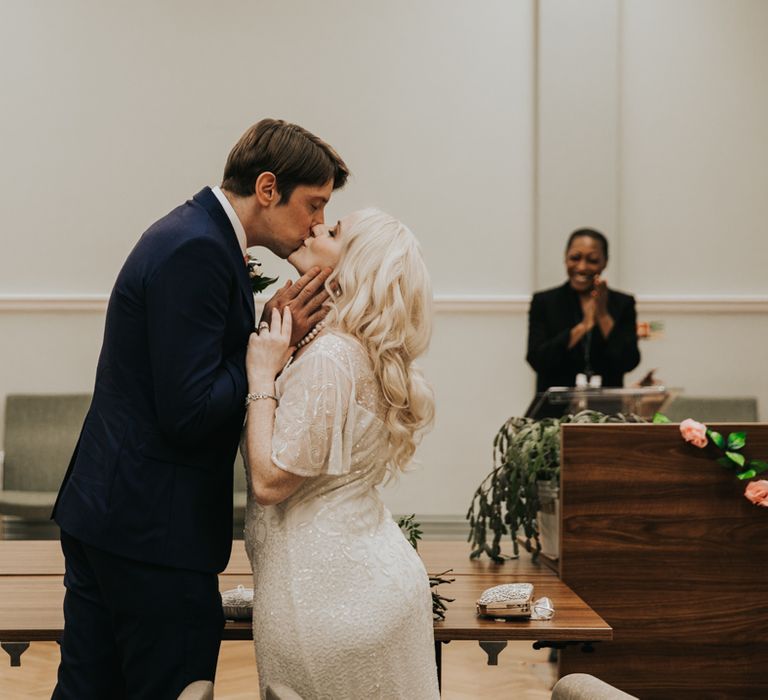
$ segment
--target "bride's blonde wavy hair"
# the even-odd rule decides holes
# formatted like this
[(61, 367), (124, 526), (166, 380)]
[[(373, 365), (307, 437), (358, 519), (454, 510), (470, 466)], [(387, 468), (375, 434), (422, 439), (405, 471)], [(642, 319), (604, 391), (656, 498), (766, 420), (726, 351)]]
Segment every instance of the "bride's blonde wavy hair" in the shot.
[(432, 316), (432, 295), (431, 284), (418, 241), (405, 225), (378, 209), (368, 208), (355, 213), (352, 225), (343, 229), (342, 251), (339, 263), (326, 284), (329, 291), (334, 288), (327, 324), (358, 339), (367, 351), (386, 406), (385, 424), (389, 432), (390, 453), (388, 462), (396, 469), (403, 470), (410, 461), (421, 438), (434, 420), (434, 399), (432, 390), (420, 370), (412, 361), (427, 350), (431, 336)]

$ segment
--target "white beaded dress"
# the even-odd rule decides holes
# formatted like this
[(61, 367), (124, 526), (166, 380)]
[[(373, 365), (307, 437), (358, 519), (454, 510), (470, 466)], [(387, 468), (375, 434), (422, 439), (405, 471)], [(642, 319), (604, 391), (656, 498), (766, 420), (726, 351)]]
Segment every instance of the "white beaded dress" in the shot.
[(306, 700), (382, 699), (433, 700), (439, 698), (435, 663), (431, 596), (426, 569), (382, 502), (377, 487), (386, 476), (387, 432), (381, 395), (366, 352), (354, 338), (326, 330), (282, 373), (275, 386), (279, 398), (272, 443), (272, 462), (284, 470), (308, 477), (293, 495), (278, 505), (261, 507), (249, 496), (245, 525), (245, 543), (254, 573), (253, 633), (262, 699), (268, 685), (284, 684)]

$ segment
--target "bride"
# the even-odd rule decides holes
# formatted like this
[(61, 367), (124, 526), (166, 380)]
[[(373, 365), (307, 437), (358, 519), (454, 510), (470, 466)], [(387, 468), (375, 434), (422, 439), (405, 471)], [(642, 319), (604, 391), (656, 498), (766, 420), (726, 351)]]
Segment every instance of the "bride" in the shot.
[(326, 286), (333, 290), (328, 317), (300, 342), (292, 359), (290, 309), (272, 312), (271, 326), (263, 322), (250, 339), (246, 364), (250, 389), (244, 443), (249, 485), (245, 540), (254, 575), (253, 631), (262, 698), (268, 686), (287, 686), (305, 700), (376, 698), (419, 700), (438, 698), (430, 587), (424, 566), (382, 502), (377, 489), (387, 475), (403, 469), (410, 461), (421, 433), (433, 422), (433, 393), (412, 361), (427, 348), (431, 330), (431, 286), (416, 238), (402, 223), (373, 208), (350, 214), (333, 227), (323, 225), (288, 259), (301, 274), (315, 266), (335, 268)]

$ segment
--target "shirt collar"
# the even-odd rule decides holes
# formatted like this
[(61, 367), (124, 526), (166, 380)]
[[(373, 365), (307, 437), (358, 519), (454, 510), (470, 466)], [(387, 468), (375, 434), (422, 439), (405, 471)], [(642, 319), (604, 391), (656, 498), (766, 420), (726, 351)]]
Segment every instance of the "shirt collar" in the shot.
[(247, 241), (244, 228), (233, 207), (219, 186), (215, 186), (211, 190), (222, 206), (232, 225), (242, 252), (244, 256), (246, 255)]

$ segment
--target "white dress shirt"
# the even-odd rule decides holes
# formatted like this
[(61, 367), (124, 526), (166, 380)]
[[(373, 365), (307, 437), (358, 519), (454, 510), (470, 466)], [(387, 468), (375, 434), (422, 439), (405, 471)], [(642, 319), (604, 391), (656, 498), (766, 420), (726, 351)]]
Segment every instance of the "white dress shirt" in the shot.
[(247, 241), (245, 231), (243, 226), (230, 202), (222, 191), (218, 185), (212, 188), (213, 194), (217, 197), (229, 219), (232, 225), (238, 240), (244, 258), (247, 253)]

